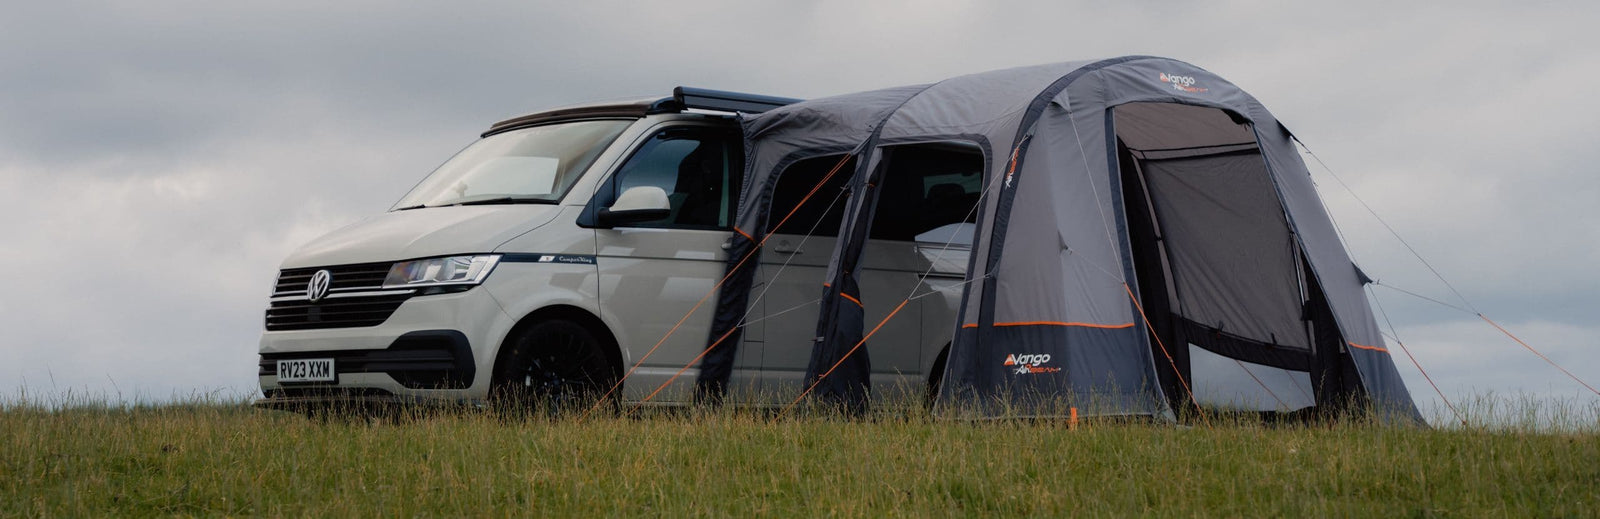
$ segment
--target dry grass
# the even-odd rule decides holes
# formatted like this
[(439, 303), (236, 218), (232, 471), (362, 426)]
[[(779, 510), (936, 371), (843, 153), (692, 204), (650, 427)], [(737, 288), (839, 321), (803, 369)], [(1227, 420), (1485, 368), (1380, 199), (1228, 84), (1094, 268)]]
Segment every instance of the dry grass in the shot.
[(125, 407), (80, 403), (44, 406), (21, 402), (0, 407), (0, 516), (266, 515), (271, 516), (609, 516), (613, 515), (962, 516), (1160, 515), (1165, 516), (1584, 516), (1600, 507), (1600, 430), (1589, 411), (1561, 410), (1577, 420), (1491, 421), (1431, 430), (1386, 427), (1360, 421), (1334, 426), (1265, 426), (1252, 422), (1213, 420), (1210, 427), (1085, 421), (1075, 429), (1060, 421), (953, 422), (934, 420), (916, 411), (861, 421), (805, 416), (773, 421), (768, 413), (744, 411), (660, 413), (644, 418), (557, 419), (508, 418), (484, 411), (414, 412), (384, 419), (347, 415), (320, 419), (217, 402)]

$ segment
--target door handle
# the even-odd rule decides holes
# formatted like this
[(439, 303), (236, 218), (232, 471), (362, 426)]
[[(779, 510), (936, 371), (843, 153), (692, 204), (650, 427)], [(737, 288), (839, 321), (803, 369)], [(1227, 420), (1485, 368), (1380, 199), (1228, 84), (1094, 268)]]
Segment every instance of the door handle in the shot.
[(794, 255), (803, 254), (803, 250), (792, 244), (788, 240), (783, 240), (773, 247), (773, 251), (777, 253)]

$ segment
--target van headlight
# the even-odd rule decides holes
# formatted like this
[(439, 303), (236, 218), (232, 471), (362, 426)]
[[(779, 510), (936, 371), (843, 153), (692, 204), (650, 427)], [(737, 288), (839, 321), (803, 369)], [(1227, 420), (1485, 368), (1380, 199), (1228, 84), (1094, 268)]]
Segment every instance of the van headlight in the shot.
[(478, 285), (491, 273), (501, 255), (471, 255), (413, 260), (396, 263), (392, 266), (383, 284), (383, 288), (418, 288), (436, 286), (465, 285)]

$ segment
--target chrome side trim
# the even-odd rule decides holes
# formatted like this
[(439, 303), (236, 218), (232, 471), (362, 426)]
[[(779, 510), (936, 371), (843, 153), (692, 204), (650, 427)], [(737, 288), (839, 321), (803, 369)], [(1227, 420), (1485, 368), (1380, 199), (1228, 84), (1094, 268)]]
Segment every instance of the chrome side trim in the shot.
[[(381, 285), (369, 285), (370, 286), (340, 288), (328, 290), (330, 294), (371, 291), (383, 289)], [(271, 297), (305, 296), (306, 290), (291, 290), (289, 291), (275, 292)]]
[[(410, 289), (404, 289), (400, 290), (369, 290), (357, 292), (342, 292), (330, 294), (323, 299), (341, 299), (348, 298), (394, 296), (415, 294), (416, 290)], [(301, 301), (309, 301), (303, 291), (291, 295), (274, 297), (269, 300), (272, 302)]]

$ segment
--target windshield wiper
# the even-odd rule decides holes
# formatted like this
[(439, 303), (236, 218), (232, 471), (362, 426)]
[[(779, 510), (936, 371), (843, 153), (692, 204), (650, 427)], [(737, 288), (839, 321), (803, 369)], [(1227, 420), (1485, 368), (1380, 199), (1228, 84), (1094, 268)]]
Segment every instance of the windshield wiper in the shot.
[(425, 208), (436, 207), (480, 205), (525, 204), (553, 204), (557, 202), (540, 198), (507, 196), (440, 204), (432, 205), (424, 204), (420, 204), (393, 209), (393, 211), (402, 211)]
[(472, 200), (452, 203), (447, 205), (463, 206), (472, 205), (489, 205), (512, 204), (554, 204), (554, 201), (545, 199), (529, 197), (518, 197), (508, 196), (476, 200)]

